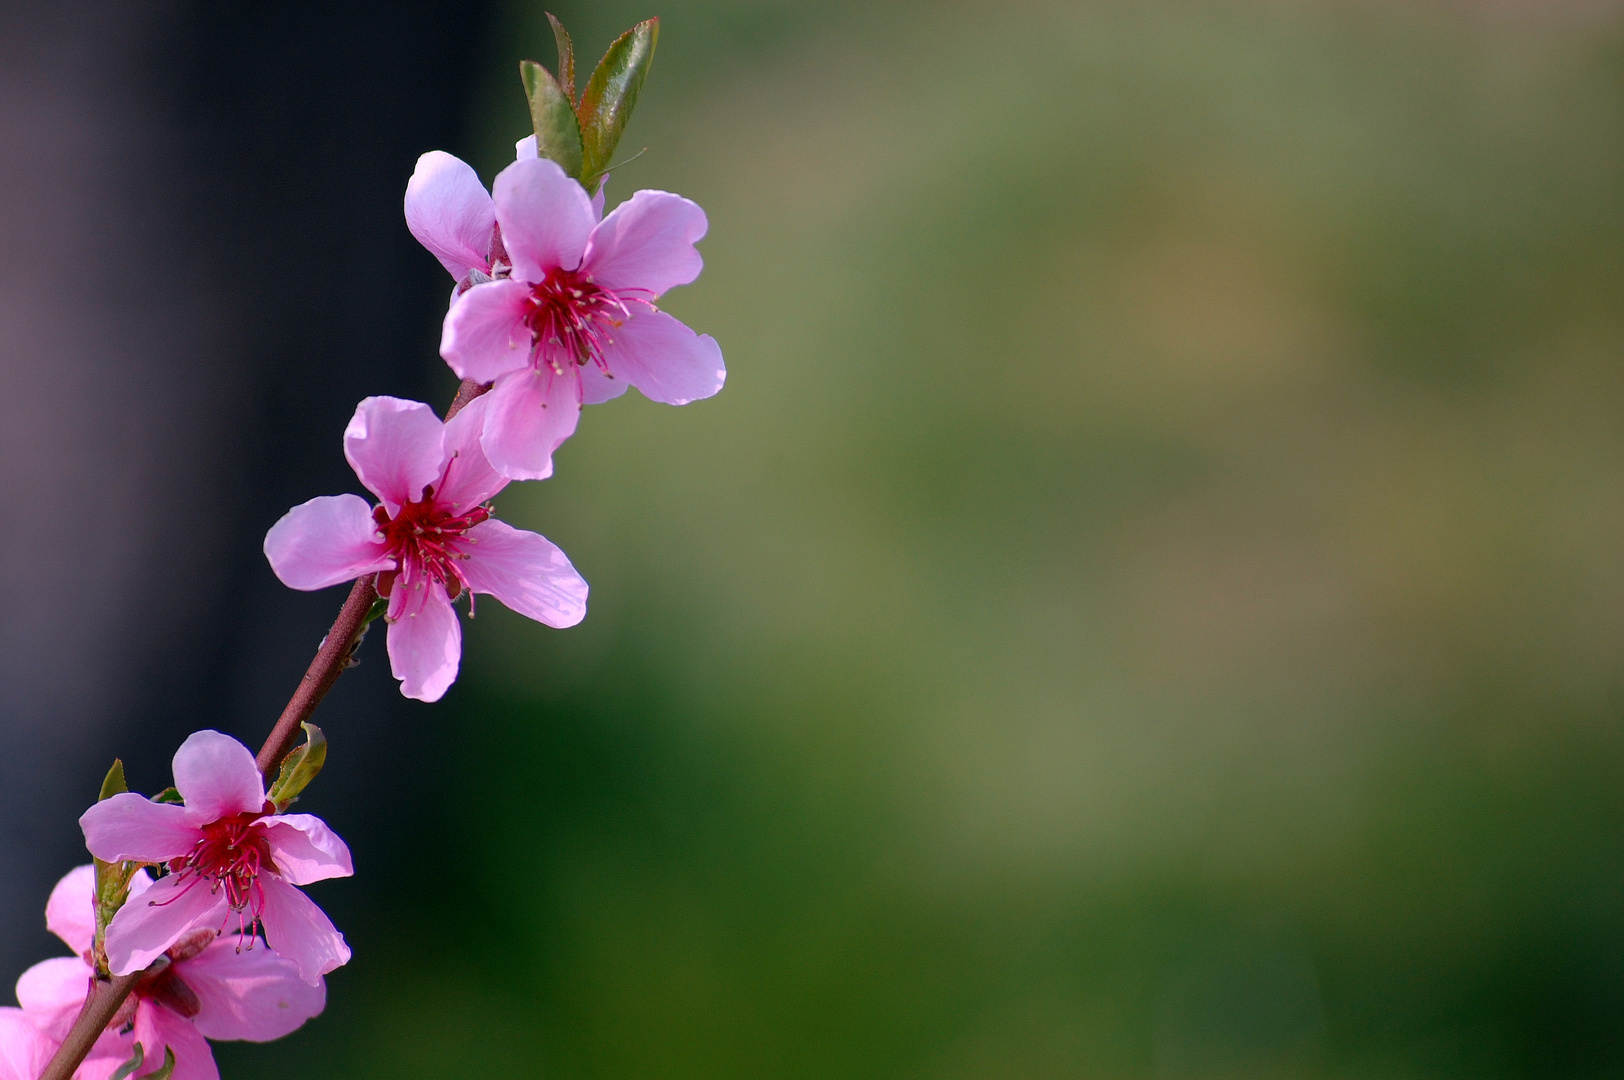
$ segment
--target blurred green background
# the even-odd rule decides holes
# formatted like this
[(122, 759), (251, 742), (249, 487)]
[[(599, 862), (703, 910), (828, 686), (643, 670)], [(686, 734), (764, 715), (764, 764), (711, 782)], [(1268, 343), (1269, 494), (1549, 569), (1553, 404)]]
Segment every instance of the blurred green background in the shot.
[[(417, 858), (352, 924), (357, 962), (332, 977), (328, 1017), (275, 1047), (220, 1047), (225, 1076), (654, 1078), (1457, 1077), (1624, 1076), (1624, 169), (1624, 11), (1598, 3), (836, 4), (559, 2), (555, 8), (590, 57), (638, 18), (663, 16), (658, 58), (621, 154), (650, 149), (611, 180), (610, 203), (643, 186), (681, 191), (709, 211), (705, 275), (663, 306), (722, 343), (731, 377), (720, 397), (677, 410), (629, 397), (588, 410), (553, 479), (502, 495), (502, 517), (555, 539), (594, 585), (592, 613), (579, 629), (555, 633), (483, 604), (446, 715), (445, 774), (422, 781), (432, 829), (399, 842)], [(488, 83), (469, 89), (481, 173), (494, 176), (527, 126), (513, 61), (554, 57), (539, 5), (523, 0), (491, 43)]]

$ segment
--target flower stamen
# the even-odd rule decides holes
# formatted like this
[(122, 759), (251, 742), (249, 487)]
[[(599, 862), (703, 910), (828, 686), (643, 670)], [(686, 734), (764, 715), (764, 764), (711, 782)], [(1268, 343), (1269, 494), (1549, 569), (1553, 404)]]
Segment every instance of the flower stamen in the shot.
[(491, 516), (489, 505), (478, 506), (456, 515), (446, 505), (436, 502), (433, 485), (424, 488), (422, 500), (404, 505), (392, 519), (384, 506), (375, 507), (373, 514), (398, 569), (379, 573), (376, 586), (379, 595), (388, 598), (396, 585), (411, 585), (430, 579), (440, 582), (451, 599), (456, 600), (469, 586), (459, 564), (468, 557), (461, 550), (462, 545), (473, 542), (462, 535)]
[(260, 813), (239, 813), (202, 826), (203, 837), (198, 840), (190, 853), (170, 860), (169, 868), (181, 884), (180, 889), (166, 901), (148, 901), (153, 906), (165, 906), (176, 901), (201, 882), (207, 881), (212, 895), (224, 890), (229, 911), (237, 912), (244, 933), (259, 923), (265, 905), (263, 887), (259, 880), (262, 871), (277, 872)]
[(608, 368), (603, 354), (606, 346), (612, 344), (611, 331), (631, 317), (630, 302), (652, 307), (651, 300), (630, 294), (650, 292), (639, 288), (611, 290), (599, 285), (580, 270), (550, 270), (543, 282), (533, 285), (526, 301), (525, 323), (531, 331), (535, 362), (551, 367), (555, 373), (562, 374), (568, 364), (583, 365), (592, 360), (607, 374)]

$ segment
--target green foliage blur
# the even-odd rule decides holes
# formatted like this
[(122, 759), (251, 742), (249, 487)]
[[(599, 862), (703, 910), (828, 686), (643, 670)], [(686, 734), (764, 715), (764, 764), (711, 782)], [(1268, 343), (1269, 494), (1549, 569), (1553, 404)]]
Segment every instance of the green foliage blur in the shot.
[[(220, 1049), (226, 1077), (795, 1078), (1603, 1077), (1624, 1074), (1624, 10), (1571, 2), (792, 4), (784, 0), (558, 4), (585, 65), (632, 22), (661, 15), (660, 49), (619, 155), (649, 151), (608, 181), (610, 205), (642, 186), (683, 192), (709, 211), (705, 274), (662, 306), (722, 343), (731, 375), (720, 397), (678, 409), (628, 397), (588, 409), (552, 480), (502, 494), (501, 516), (558, 541), (594, 587), (581, 627), (551, 632), (482, 602), (445, 716), (447, 779), (425, 793), (437, 824), (420, 861), (349, 927), (357, 961), (331, 978), (328, 1015), (277, 1046)], [(516, 60), (555, 61), (542, 5), (523, 0), (491, 46), (489, 82), (470, 91), (488, 180), (528, 128)]]

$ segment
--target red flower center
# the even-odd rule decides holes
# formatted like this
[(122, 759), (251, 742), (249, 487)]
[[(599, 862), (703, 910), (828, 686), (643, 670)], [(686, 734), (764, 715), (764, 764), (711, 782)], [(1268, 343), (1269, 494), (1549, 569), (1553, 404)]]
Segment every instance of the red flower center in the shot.
[(526, 303), (525, 323), (531, 330), (537, 361), (551, 365), (556, 372), (562, 372), (568, 363), (583, 364), (593, 359), (603, 367), (602, 349), (612, 342), (613, 331), (630, 317), (627, 302), (645, 302), (601, 287), (578, 270), (553, 269), (540, 284), (534, 284)]
[(169, 869), (180, 876), (210, 881), (211, 893), (223, 888), (230, 908), (239, 912), (247, 911), (249, 925), (258, 920), (264, 906), (264, 893), (258, 879), (262, 870), (276, 871), (260, 813), (239, 813), (202, 826), (203, 837), (198, 840), (190, 853), (170, 860)]
[(373, 517), (381, 530), (390, 555), (396, 560), (397, 570), (379, 573), (376, 587), (380, 596), (388, 598), (397, 579), (403, 584), (410, 584), (426, 576), (442, 583), (453, 600), (468, 586), (459, 565), (468, 556), (460, 550), (463, 535), (467, 530), (489, 518), (492, 511), (486, 506), (477, 506), (459, 515), (434, 499), (434, 487), (427, 486), (420, 501), (405, 504), (392, 519), (384, 506), (375, 507)]

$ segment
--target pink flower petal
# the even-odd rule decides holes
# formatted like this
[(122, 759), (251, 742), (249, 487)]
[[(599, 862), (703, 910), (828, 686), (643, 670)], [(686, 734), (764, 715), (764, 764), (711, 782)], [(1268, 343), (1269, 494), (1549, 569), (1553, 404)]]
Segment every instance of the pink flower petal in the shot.
[(54, 887), (47, 902), (46, 913), (47, 928), (62, 940), (75, 954), (81, 954), (90, 948), (93, 943), (95, 928), (94, 867), (87, 864), (70, 870)]
[(580, 379), (574, 367), (556, 374), (549, 365), (538, 370), (526, 369), (500, 378), (491, 392), (482, 446), (491, 465), (504, 476), (517, 480), (544, 479), (553, 474), (552, 454), (575, 430), (580, 414)]
[(674, 405), (681, 405), (716, 394), (723, 386), (726, 374), (719, 346), (711, 336), (697, 334), (669, 314), (657, 312), (639, 312), (619, 327), (604, 352), (604, 359), (613, 375), (628, 381), (650, 399)]
[[(404, 595), (391, 597), (391, 608), (401, 612), (388, 627), (387, 648), (394, 676), (401, 681), (401, 693), (406, 697), (429, 702), (438, 701), (456, 678), (460, 661), (461, 633), (456, 614), (441, 584), (420, 580), (410, 585), (395, 583), (395, 593)], [(415, 599), (407, 590), (423, 590)]]
[(596, 283), (613, 290), (634, 290), (633, 299), (652, 300), (671, 288), (690, 283), (699, 276), (704, 261), (694, 246), (707, 232), (708, 224), (704, 211), (694, 202), (668, 192), (643, 189), (621, 204), (594, 229), (581, 267)]
[(506, 279), (473, 286), (454, 301), (444, 320), (440, 350), (442, 357), (459, 377), (483, 383), (491, 382), (504, 373), (528, 367), (533, 335), (523, 322), (531, 287), (522, 282)]
[(57, 1043), (34, 1027), (25, 1016), (22, 1010), (4, 1006), (0, 1011), (0, 1080), (35, 1080), (43, 1072), (57, 1048)]
[(442, 424), (428, 404), (385, 396), (365, 398), (359, 405), (344, 434), (344, 454), (363, 484), (383, 501), (392, 517), (402, 504), (421, 500), (423, 488), (437, 481), (444, 465)]
[(455, 280), (462, 280), (471, 270), (490, 271), (488, 259), (495, 217), (494, 205), (474, 169), (454, 156), (437, 150), (421, 155), (406, 191), (404, 209), (409, 231), (438, 259)]
[(177, 965), (177, 973), (197, 995), (202, 1007), (193, 1021), (199, 1032), (210, 1039), (264, 1042), (283, 1037), (323, 1011), (326, 998), (324, 981), (318, 979), (314, 986), (300, 979), (297, 965), (256, 939), (250, 946), (240, 948), (236, 935), (223, 935), (200, 954)]
[(201, 837), (199, 830), (192, 824), (184, 808), (178, 805), (153, 803), (139, 794), (125, 792), (94, 804), (79, 819), (86, 841), (86, 846), (95, 857), (108, 861), (130, 860), (157, 863), (189, 852)]
[[(193, 876), (170, 875), (156, 882), (138, 899), (133, 899), (118, 910), (108, 928), (106, 940), (110, 968), (116, 976), (145, 968), (193, 926), (219, 927), (225, 924), (228, 911), (224, 890), (212, 891), (209, 882)], [(275, 880), (269, 874), (261, 882)]]
[(582, 404), (599, 404), (621, 396), (632, 385), (624, 379), (615, 377), (612, 373), (605, 373), (597, 363), (593, 362), (578, 367), (582, 390)]
[[(74, 1074), (74, 1080), (106, 1080), (120, 1067), (130, 1060), (136, 1039), (132, 1030), (109, 1029), (104, 1031), (93, 1046), (85, 1061)], [(152, 1066), (148, 1061), (149, 1071), (155, 1070), (158, 1066)], [(163, 1060), (160, 1054), (159, 1067)]]
[(519, 530), (492, 518), (470, 529), (467, 536), (474, 541), (462, 570), (474, 591), (493, 595), (512, 610), (553, 627), (564, 628), (577, 624), (585, 615), (588, 586), (558, 547), (536, 533)]
[(212, 730), (203, 730), (191, 734), (176, 752), (172, 764), (175, 785), (185, 802), (184, 808), (189, 821), (198, 826), (239, 813), (261, 813), (265, 802), (263, 781), (253, 755), (248, 748), (234, 738)]
[(300, 890), (277, 877), (267, 875), (261, 878), (265, 900), (262, 922), (270, 945), (277, 952), (295, 963), (302, 979), (311, 986), (320, 985), (320, 976), (348, 962), (352, 953), (323, 911)]
[(354, 872), (350, 852), (342, 840), (320, 818), (303, 814), (288, 814), (262, 819), (275, 864), (281, 876), (295, 886), (331, 878), (351, 876)]
[(165, 1047), (175, 1054), (175, 1067), (170, 1080), (219, 1080), (219, 1073), (208, 1043), (191, 1021), (149, 1000), (141, 1000), (137, 1006), (134, 1033), (135, 1041), (141, 1043), (144, 1052), (143, 1075), (154, 1071), (163, 1065)]
[(516, 279), (538, 283), (555, 268), (577, 269), (595, 221), (589, 199), (584, 189), (552, 160), (538, 158), (515, 161), (498, 175), (493, 186), (493, 195), (504, 244), (510, 256)]
[(95, 972), (80, 956), (52, 958), (33, 965), (23, 973), (16, 985), (17, 999), (30, 1020), (36, 1027), (58, 1041), (65, 1039), (84, 1003)]
[[(539, 157), (536, 136), (533, 134), (515, 142), (515, 160), (533, 160)], [(603, 174), (600, 180), (598, 191), (591, 197), (591, 204), (595, 221), (602, 219), (606, 183), (610, 174)]]
[(595, 222), (602, 220), (605, 201), (607, 184), (610, 178), (609, 174), (605, 173), (600, 177), (598, 189), (591, 197), (591, 205)]
[(394, 564), (381, 541), (368, 503), (357, 495), (349, 494), (314, 498), (290, 510), (266, 533), (263, 550), (276, 576), (290, 588), (309, 591), (324, 588), (380, 570), (393, 568)]
[(73, 1080), (109, 1080), (114, 1072), (129, 1061), (133, 1053), (133, 1047), (136, 1040), (132, 1030), (129, 1034), (112, 1031), (104, 1032), (80, 1067), (73, 1075)]
[(491, 466), (480, 445), (490, 399), (488, 394), (473, 400), (445, 424), (445, 447), (448, 459), (446, 470), (437, 493), (437, 500), (450, 505), (454, 514), (461, 514), (493, 497), (510, 482)]

